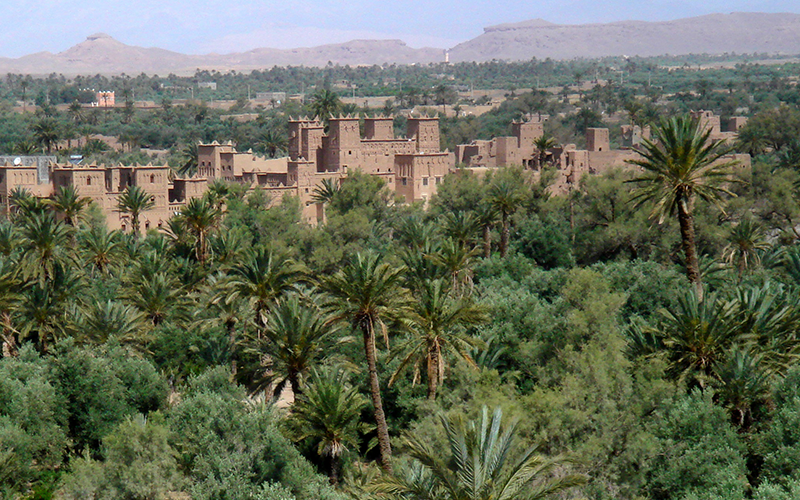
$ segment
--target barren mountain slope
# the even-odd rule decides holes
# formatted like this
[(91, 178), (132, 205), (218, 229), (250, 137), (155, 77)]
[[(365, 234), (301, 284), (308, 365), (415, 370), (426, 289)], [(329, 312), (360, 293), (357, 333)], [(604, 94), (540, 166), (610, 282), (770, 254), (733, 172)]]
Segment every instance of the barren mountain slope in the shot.
[(665, 22), (626, 21), (605, 24), (557, 25), (538, 20), (487, 27), (484, 34), (450, 49), (451, 61), (526, 60), (534, 57), (541, 58), (566, 59), (578, 57), (588, 58), (619, 55), (631, 55), (650, 56), (666, 54), (713, 53), (751, 53), (758, 52), (799, 54), (800, 50), (800, 14), (731, 13), (710, 15)]

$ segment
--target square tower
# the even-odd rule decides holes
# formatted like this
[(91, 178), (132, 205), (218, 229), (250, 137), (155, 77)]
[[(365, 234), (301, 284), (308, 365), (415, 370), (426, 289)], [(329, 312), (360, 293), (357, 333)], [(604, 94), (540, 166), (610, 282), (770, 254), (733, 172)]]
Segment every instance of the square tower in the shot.
[(609, 151), (610, 147), (609, 130), (606, 128), (587, 128), (586, 132), (587, 150), (589, 151), (596, 152)]
[(359, 118), (349, 116), (340, 118), (331, 118), (329, 121), (329, 132), (324, 142), (325, 154), (325, 170), (336, 172), (343, 170), (349, 167), (358, 167), (361, 162), (361, 141), (359, 125)]
[(394, 121), (392, 117), (386, 117), (381, 116), (377, 117), (371, 117), (365, 118), (365, 140), (390, 140), (394, 138)]
[(407, 137), (414, 140), (416, 143), (417, 152), (440, 152), (440, 134), (438, 117), (429, 117), (409, 117), (407, 123)]

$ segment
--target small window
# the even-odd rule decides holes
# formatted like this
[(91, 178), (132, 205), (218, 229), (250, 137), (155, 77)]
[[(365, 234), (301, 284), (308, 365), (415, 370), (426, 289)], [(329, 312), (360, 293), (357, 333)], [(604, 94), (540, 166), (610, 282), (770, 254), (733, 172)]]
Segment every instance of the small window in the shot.
[(403, 186), (407, 186), (407, 178), (403, 178), (402, 180), (402, 184)]
[(91, 185), (91, 176), (87, 176), (86, 181), (86, 185), (89, 186)]
[(428, 177), (423, 177), (422, 182), (423, 186), (428, 186)]
[(156, 175), (152, 174), (150, 176), (150, 184), (155, 183), (155, 176)]

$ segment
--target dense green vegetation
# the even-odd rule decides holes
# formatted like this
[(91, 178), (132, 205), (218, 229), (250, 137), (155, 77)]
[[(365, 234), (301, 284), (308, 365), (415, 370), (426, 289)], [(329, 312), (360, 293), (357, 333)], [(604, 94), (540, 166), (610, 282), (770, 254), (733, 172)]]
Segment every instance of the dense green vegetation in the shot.
[[(510, 166), (479, 179), (465, 171), (447, 176), (429, 208), (396, 204), (378, 179), (354, 172), (341, 187), (321, 186), (315, 196), (326, 205), (327, 222), (315, 228), (301, 223), (298, 201), (290, 196), (273, 205), (263, 192), (217, 182), (203, 199), (194, 200), (162, 231), (141, 236), (106, 230), (89, 203), (67, 188), (46, 202), (15, 191), (9, 220), (0, 225), (0, 307), (4, 344), (0, 367), (0, 483), (10, 498), (167, 498), (180, 492), (199, 499), (433, 498), (766, 499), (794, 498), (800, 488), (799, 390), (800, 261), (794, 217), (799, 174), (794, 166), (773, 162), (774, 148), (748, 171), (707, 167), (718, 152), (692, 122), (677, 117), (658, 130), (662, 145), (644, 153), (641, 174), (620, 171), (585, 178), (580, 190), (565, 198), (547, 196), (546, 179)], [(698, 259), (684, 264), (689, 235)], [(137, 207), (135, 193), (127, 193), (124, 211)]]
[[(568, 197), (551, 197), (546, 189), (549, 176), (506, 167), (481, 178), (462, 170), (446, 177), (429, 207), (399, 204), (377, 178), (355, 172), (341, 185), (321, 185), (314, 200), (325, 204), (326, 222), (314, 228), (302, 223), (297, 199), (270, 200), (266, 192), (215, 181), (204, 198), (194, 200), (162, 231), (139, 235), (107, 230), (95, 206), (68, 189), (43, 202), (18, 189), (0, 229), (0, 491), (7, 498), (382, 499), (592, 498), (597, 499), (791, 499), (800, 495), (800, 246), (800, 103), (790, 64), (763, 67), (742, 61), (735, 69), (696, 70), (714, 58), (630, 60), (371, 68), (282, 68), (250, 74), (197, 75), (193, 81), (216, 80), (236, 103), (232, 112), (249, 111), (241, 90), (324, 89), (306, 103), (256, 110), (257, 120), (239, 124), (199, 99), (178, 107), (157, 78), (24, 79), (10, 74), (0, 87), (0, 149), (18, 154), (52, 151), (61, 156), (78, 152), (98, 161), (149, 162), (146, 148), (169, 148), (168, 159), (179, 174), (192, 173), (194, 140), (228, 140), (274, 157), (285, 147), (285, 116), (333, 111), (388, 112), (343, 106), (326, 83), (348, 78), (367, 96), (366, 82), (388, 82), (373, 92), (397, 96), (396, 106), (436, 105), (441, 82), (506, 87), (510, 98), (486, 115), (441, 118), (444, 146), (506, 133), (509, 121), (531, 113), (550, 114), (543, 143), (579, 143), (586, 126), (607, 125), (616, 141), (620, 123), (659, 124), (660, 146), (645, 148), (640, 172), (618, 170), (585, 178)], [(735, 147), (754, 156), (752, 168), (708, 167), (718, 153), (682, 114), (700, 108), (751, 116)], [(52, 104), (82, 102), (88, 85), (119, 91), (125, 101), (146, 96), (159, 102), (157, 109), (55, 108)], [(119, 154), (94, 141), (79, 150), (58, 143), (94, 133), (116, 136), (127, 148)], [(581, 90), (572, 83), (626, 66), (625, 84), (609, 83)], [(125, 192), (120, 209), (134, 216), (150, 201), (134, 189)], [(37, 112), (13, 112), (8, 98), (38, 100)], [(520, 91), (536, 79), (563, 92)]]

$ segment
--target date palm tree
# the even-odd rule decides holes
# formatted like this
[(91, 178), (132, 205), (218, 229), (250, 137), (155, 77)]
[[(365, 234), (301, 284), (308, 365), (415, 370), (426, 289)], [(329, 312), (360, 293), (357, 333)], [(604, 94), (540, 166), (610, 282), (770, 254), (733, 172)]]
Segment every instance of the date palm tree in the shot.
[(769, 248), (768, 244), (761, 228), (750, 216), (744, 218), (732, 228), (728, 239), (729, 243), (723, 250), (722, 257), (730, 265), (735, 267), (740, 281), (743, 275), (748, 268), (753, 265), (758, 265), (760, 252)]
[(290, 385), (293, 394), (297, 397), (303, 392), (305, 385), (304, 380), (313, 367), (336, 342), (335, 337), (339, 330), (339, 326), (313, 302), (312, 297), (302, 297), (295, 293), (280, 298), (270, 312), (265, 326), (259, 335), (252, 336), (249, 340), (252, 350), (261, 355), (265, 354), (271, 357), (273, 376), (276, 380), (275, 394), (280, 394), (286, 384)]
[(118, 202), (118, 208), (120, 212), (131, 215), (131, 232), (137, 239), (140, 234), (140, 218), (141, 214), (153, 208), (155, 204), (152, 198), (152, 196), (138, 186), (128, 186), (120, 196)]
[(294, 288), (297, 283), (305, 276), (304, 269), (301, 265), (285, 256), (277, 254), (263, 247), (257, 247), (247, 252), (241, 262), (230, 269), (228, 282), (217, 299), (229, 301), (244, 300), (251, 306), (254, 313), (254, 322), (260, 329), (266, 324), (269, 311), (281, 295)]
[(514, 179), (513, 171), (503, 172), (495, 176), (490, 183), (487, 194), (489, 203), (500, 216), (501, 224), (500, 256), (505, 257), (508, 251), (510, 231), (510, 218), (516, 211), (522, 203), (524, 199), (524, 192), (521, 181), (521, 172), (516, 170), (519, 174), (519, 178)]
[(685, 257), (689, 281), (694, 285), (698, 299), (702, 300), (703, 290), (696, 247), (694, 220), (692, 207), (696, 197), (720, 206), (724, 195), (733, 195), (725, 185), (733, 180), (730, 169), (736, 162), (723, 158), (732, 150), (723, 143), (710, 138), (711, 130), (703, 128), (699, 120), (688, 116), (681, 116), (662, 121), (653, 131), (653, 141), (644, 140), (642, 149), (637, 151), (639, 158), (627, 162), (643, 169), (644, 173), (629, 181), (638, 185), (632, 200), (637, 207), (645, 203), (653, 203), (651, 215), (661, 222), (668, 216), (677, 215), (680, 228), (682, 247)]
[(46, 203), (54, 209), (58, 213), (62, 215), (66, 224), (70, 226), (77, 226), (84, 210), (93, 201), (87, 197), (81, 197), (73, 185), (59, 187), (54, 196), (51, 200), (46, 200)]
[(339, 481), (341, 466), (341, 455), (350, 447), (357, 448), (359, 444), (360, 415), (367, 402), (357, 389), (348, 383), (349, 373), (341, 369), (321, 371), (312, 368), (309, 383), (304, 391), (297, 399), (291, 410), (291, 427), (294, 440), (299, 441), (310, 439), (317, 442), (317, 453), (329, 460), (329, 483), (336, 486)]
[(377, 366), (376, 343), (376, 331), (382, 331), (388, 346), (388, 333), (386, 323), (404, 312), (407, 308), (406, 292), (400, 285), (404, 269), (393, 267), (387, 263), (376, 253), (369, 252), (359, 254), (335, 274), (322, 281), (321, 287), (330, 298), (330, 306), (336, 318), (348, 322), (355, 331), (359, 331), (362, 335), (367, 363), (371, 398), (375, 415), (382, 468), (386, 471), (391, 471), (391, 447), (386, 419), (383, 407)]
[(533, 144), (536, 149), (538, 156), (537, 161), (539, 169), (543, 168), (547, 162), (548, 150), (557, 146), (557, 142), (554, 138), (543, 135), (535, 139)]
[(148, 340), (146, 333), (149, 328), (144, 314), (131, 306), (110, 300), (105, 301), (90, 301), (81, 305), (78, 310), (78, 317), (76, 332), (80, 340), (91, 343), (102, 344), (112, 338), (123, 344), (128, 344), (141, 349)]
[(52, 213), (33, 214), (23, 220), (20, 233), (22, 237), (21, 246), (23, 250), (23, 254), (20, 264), (24, 276), (31, 279), (37, 279), (43, 282), (52, 278), (57, 266), (65, 266), (72, 260), (73, 256), (69, 249), (72, 238), (72, 228), (56, 220)]
[(179, 216), (179, 220), (181, 224), (188, 232), (194, 236), (195, 242), (195, 255), (198, 261), (201, 265), (205, 264), (208, 254), (208, 234), (217, 226), (221, 219), (222, 212), (205, 198), (192, 198), (181, 210)]
[(400, 364), (390, 380), (390, 386), (407, 366), (414, 366), (414, 383), (419, 380), (421, 372), (425, 372), (428, 385), (427, 397), (433, 401), (436, 397), (438, 388), (443, 382), (447, 362), (445, 358), (446, 354), (463, 359), (473, 366), (477, 366), (468, 352), (479, 344), (479, 340), (466, 334), (462, 329), (484, 322), (488, 319), (487, 312), (485, 308), (467, 299), (455, 299), (450, 294), (449, 283), (445, 280), (426, 281), (416, 294), (411, 317), (410, 338), (398, 346), (397, 351), (403, 356)]
[[(429, 500), (541, 500), (586, 483), (585, 476), (574, 474), (552, 474), (571, 462), (563, 457), (547, 458), (537, 454), (535, 448), (520, 452), (516, 440), (516, 423), (504, 424), (502, 412), (499, 406), (490, 418), (487, 407), (483, 407), (480, 419), (467, 421), (461, 416), (442, 420), (449, 444), (447, 457), (438, 450), (434, 450), (430, 443), (409, 435), (405, 435), (404, 442), (411, 456), (428, 471), (432, 482), (425, 490), (436, 494)], [(396, 477), (386, 477), (373, 488), (377, 493), (402, 495), (415, 493), (420, 481), (409, 482)]]
[(113, 266), (119, 262), (124, 252), (122, 239), (120, 231), (109, 231), (103, 226), (93, 226), (87, 230), (80, 232), (78, 236), (79, 251), (83, 255), (83, 259), (87, 262), (95, 269), (101, 273), (106, 273)]

